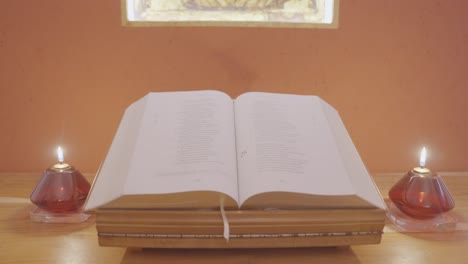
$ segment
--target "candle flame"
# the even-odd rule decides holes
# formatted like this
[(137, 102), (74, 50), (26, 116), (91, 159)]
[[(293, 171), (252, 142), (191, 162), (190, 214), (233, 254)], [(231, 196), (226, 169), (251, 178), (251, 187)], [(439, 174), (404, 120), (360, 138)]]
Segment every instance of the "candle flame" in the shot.
[(61, 163), (63, 163), (64, 159), (63, 151), (61, 147), (59, 146), (57, 149), (58, 162), (59, 161)]
[(427, 152), (425, 147), (423, 147), (420, 154), (420, 167), (424, 167), (426, 164)]

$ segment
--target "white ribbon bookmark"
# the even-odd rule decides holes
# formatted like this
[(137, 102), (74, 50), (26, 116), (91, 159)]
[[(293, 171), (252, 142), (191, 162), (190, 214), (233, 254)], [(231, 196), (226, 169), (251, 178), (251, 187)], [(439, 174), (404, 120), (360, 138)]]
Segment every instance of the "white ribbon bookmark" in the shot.
[(229, 241), (230, 233), (230, 229), (228, 220), (226, 214), (224, 210), (224, 206), (222, 202), (220, 208), (222, 219), (223, 219), (223, 223), (224, 229), (223, 236), (227, 242)]

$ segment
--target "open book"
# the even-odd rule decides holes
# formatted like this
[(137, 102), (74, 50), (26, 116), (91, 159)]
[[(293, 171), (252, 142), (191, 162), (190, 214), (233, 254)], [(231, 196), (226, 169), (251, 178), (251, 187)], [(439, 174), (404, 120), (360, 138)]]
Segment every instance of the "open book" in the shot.
[(172, 92), (150, 93), (132, 105), (126, 110), (110, 149), (98, 173), (85, 206), (85, 210), (96, 208), (165, 209), (213, 209), (218, 207), (249, 209), (366, 208), (385, 208), (382, 198), (359, 156), (336, 110), (317, 96), (310, 96), (249, 92), (242, 95), (233, 101), (227, 94), (216, 91), (195, 91), (191, 92)]

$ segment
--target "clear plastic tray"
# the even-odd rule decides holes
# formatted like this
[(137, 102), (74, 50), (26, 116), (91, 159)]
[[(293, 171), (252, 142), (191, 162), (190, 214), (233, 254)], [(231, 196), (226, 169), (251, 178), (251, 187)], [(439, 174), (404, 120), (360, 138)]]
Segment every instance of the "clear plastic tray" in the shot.
[(33, 222), (44, 223), (81, 223), (86, 221), (91, 215), (80, 212), (55, 213), (49, 212), (41, 209), (35, 206), (30, 210), (29, 215), (30, 213), (30, 218)]
[(441, 214), (431, 219), (419, 219), (413, 218), (401, 212), (393, 202), (389, 199), (385, 199), (387, 206), (387, 216), (399, 231), (416, 232), (424, 232), (433, 231), (431, 232), (457, 230), (457, 224), (460, 220), (451, 212), (441, 213)]

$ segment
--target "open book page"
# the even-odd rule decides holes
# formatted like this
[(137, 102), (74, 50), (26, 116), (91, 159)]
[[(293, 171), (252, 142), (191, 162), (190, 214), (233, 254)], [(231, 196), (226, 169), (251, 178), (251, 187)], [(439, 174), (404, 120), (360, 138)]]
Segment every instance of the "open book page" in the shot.
[[(325, 116), (320, 106), (321, 99), (315, 96), (307, 96), (261, 93), (246, 93), (237, 98), (235, 102), (235, 109), (240, 203), (243, 203), (251, 197), (258, 194), (270, 192), (305, 194), (320, 196), (352, 196), (354, 191), (336, 144), (335, 140)], [(289, 203), (277, 205), (275, 200), (270, 198), (270, 207), (284, 206)], [(301, 199), (302, 195), (297, 195), (296, 199)], [(319, 198), (318, 202), (327, 202)], [(292, 194), (291, 199), (295, 199)]]
[[(228, 206), (237, 206), (237, 170), (236, 161), (233, 106), (232, 99), (223, 93), (214, 91), (196, 91), (192, 92), (183, 92), (151, 93), (146, 96), (146, 102), (140, 124), (127, 123), (138, 133), (134, 145), (132, 153), (128, 160), (129, 164), (123, 189), (123, 196), (119, 201), (126, 207), (181, 208), (215, 208), (220, 206), (220, 199), (227, 198), (222, 202)], [(111, 170), (101, 170), (99, 177), (115, 172)], [(112, 149), (108, 156), (123, 154), (115, 153)]]
[(142, 119), (148, 97), (143, 97), (128, 107), (125, 112), (119, 126), (107, 156), (105, 160), (101, 166), (97, 176), (93, 184), (91, 192), (87, 199), (85, 206), (85, 210), (89, 210), (110, 202), (120, 197), (123, 193), (126, 179), (130, 166), (130, 161), (134, 152), (135, 145), (138, 135), (138, 128)]
[(223, 93), (214, 91), (198, 91), (196, 92), (183, 92), (151, 93), (140, 130), (140, 134), (136, 146), (128, 179), (125, 185), (125, 194), (150, 194), (198, 191), (215, 191), (225, 193), (237, 201), (237, 176), (232, 98)]
[(350, 181), (354, 188), (357, 196), (378, 208), (384, 209), (386, 206), (378, 189), (372, 178), (369, 174), (356, 149), (337, 111), (331, 106), (322, 100), (321, 105), (328, 121), (332, 132), (336, 139), (336, 144), (348, 173)]

